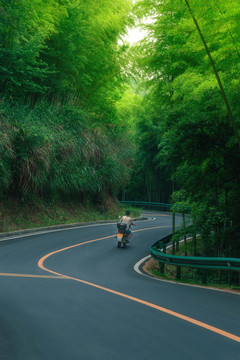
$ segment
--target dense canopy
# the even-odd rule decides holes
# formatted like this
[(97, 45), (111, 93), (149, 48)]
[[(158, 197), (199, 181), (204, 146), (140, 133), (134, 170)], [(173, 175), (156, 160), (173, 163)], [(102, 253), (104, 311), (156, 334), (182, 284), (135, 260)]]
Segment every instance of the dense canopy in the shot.
[[(165, 201), (164, 191), (169, 194), (173, 191), (170, 201), (183, 206), (191, 205), (195, 231), (204, 233), (206, 245), (205, 253), (209, 255), (240, 255), (240, 202), (240, 145), (239, 141), (240, 113), (239, 103), (240, 91), (239, 75), (240, 71), (240, 46), (239, 27), (240, 5), (239, 1), (233, 0), (231, 4), (221, 0), (212, 0), (205, 2), (198, 0), (166, 0), (161, 2), (152, 0), (143, 0), (138, 2), (136, 12), (140, 18), (147, 15), (152, 17), (150, 24), (145, 25), (149, 31), (149, 36), (134, 50), (138, 57), (138, 67), (142, 70), (138, 85), (145, 90), (143, 102), (145, 111), (137, 126), (139, 134), (139, 145), (140, 151), (137, 155), (139, 163), (139, 171), (143, 178), (150, 179), (146, 184), (145, 200)], [(172, 187), (165, 183), (170, 175)], [(136, 190), (136, 185), (131, 185), (129, 191)]]

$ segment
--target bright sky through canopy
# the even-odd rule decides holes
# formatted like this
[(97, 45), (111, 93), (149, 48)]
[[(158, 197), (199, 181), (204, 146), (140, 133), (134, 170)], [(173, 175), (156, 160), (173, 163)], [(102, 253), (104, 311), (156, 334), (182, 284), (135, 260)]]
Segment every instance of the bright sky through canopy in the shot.
[(129, 29), (128, 34), (123, 39), (131, 44), (132, 44), (143, 39), (147, 34), (147, 31), (139, 28), (131, 28), (133, 29)]

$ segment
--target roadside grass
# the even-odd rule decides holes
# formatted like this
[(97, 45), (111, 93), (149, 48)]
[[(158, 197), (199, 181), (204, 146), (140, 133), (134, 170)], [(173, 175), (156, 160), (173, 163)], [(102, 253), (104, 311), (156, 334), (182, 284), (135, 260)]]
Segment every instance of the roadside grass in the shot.
[(0, 232), (8, 232), (18, 230), (42, 227), (64, 224), (80, 223), (83, 222), (105, 220), (114, 220), (118, 221), (119, 216), (123, 215), (127, 209), (131, 211), (131, 217), (139, 217), (141, 213), (141, 209), (137, 208), (128, 208), (117, 201), (112, 200), (108, 202), (107, 206), (99, 206), (88, 203), (84, 205), (76, 201), (65, 202), (61, 201), (40, 201), (39, 199), (32, 201), (20, 202), (14, 199), (10, 199), (0, 202)]

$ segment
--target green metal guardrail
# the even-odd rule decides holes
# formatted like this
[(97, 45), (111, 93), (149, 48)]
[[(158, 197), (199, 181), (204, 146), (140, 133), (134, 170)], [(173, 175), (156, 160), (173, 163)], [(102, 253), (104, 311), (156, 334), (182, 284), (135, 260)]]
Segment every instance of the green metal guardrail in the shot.
[[(181, 267), (186, 267), (201, 268), (204, 270), (203, 275), (203, 284), (206, 279), (206, 269), (219, 270), (230, 270), (239, 272), (239, 281), (240, 279), (240, 258), (231, 258), (209, 257), (200, 257), (180, 256), (165, 254), (166, 244), (169, 243), (172, 237), (172, 234), (162, 239), (157, 242), (150, 248), (150, 252), (153, 258), (158, 261), (161, 265), (161, 269), (164, 270), (164, 264), (168, 264), (173, 265), (177, 267), (177, 278), (180, 278)], [(150, 202), (136, 201), (120, 201), (120, 203), (127, 204), (134, 206), (140, 206), (145, 208), (166, 209), (170, 210), (173, 205), (171, 204)], [(190, 207), (186, 207), (186, 210), (190, 210)]]
[[(124, 204), (128, 204), (133, 206), (147, 208), (151, 208), (170, 211), (173, 204), (161, 203), (152, 202), (136, 201), (120, 201), (120, 203)], [(179, 205), (175, 204), (174, 206), (176, 210), (178, 207), (179, 206), (182, 210), (182, 205)], [(189, 211), (191, 209), (189, 206), (185, 206), (185, 211)]]
[(180, 256), (172, 255), (161, 252), (151, 249), (151, 255), (157, 260), (161, 262), (170, 264), (171, 265), (189, 267), (201, 268), (225, 270), (231, 270), (240, 271), (240, 259), (234, 258), (229, 258), (207, 257), (200, 257)]
[[(166, 249), (166, 245), (171, 239), (172, 235), (168, 235), (168, 236), (155, 243), (150, 249), (151, 256), (161, 264), (161, 268), (164, 272), (164, 264), (167, 264), (177, 266), (177, 278), (180, 278), (180, 267), (186, 267), (201, 268), (205, 270), (207, 269), (218, 270), (229, 270), (236, 271), (240, 272), (240, 258), (231, 258), (209, 257), (202, 257), (180, 256), (172, 255), (164, 253)], [(205, 283), (206, 281), (206, 271), (203, 271), (203, 277), (202, 282)]]
[(152, 202), (134, 201), (120, 201), (120, 203), (127, 204), (134, 206), (147, 207), (151, 208), (152, 207), (156, 209), (156, 208), (165, 209), (170, 209), (172, 206), (172, 204), (160, 203)]

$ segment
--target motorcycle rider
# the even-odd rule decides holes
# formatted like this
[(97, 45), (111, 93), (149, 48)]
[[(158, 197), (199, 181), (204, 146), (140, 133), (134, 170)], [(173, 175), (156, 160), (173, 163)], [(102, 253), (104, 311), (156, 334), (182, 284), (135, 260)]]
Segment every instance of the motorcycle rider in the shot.
[(120, 221), (122, 223), (126, 224), (127, 226), (126, 230), (125, 231), (125, 232), (128, 236), (127, 240), (129, 241), (131, 234), (130, 226), (135, 225), (132, 218), (130, 216), (130, 211), (127, 210), (124, 217), (123, 215)]

